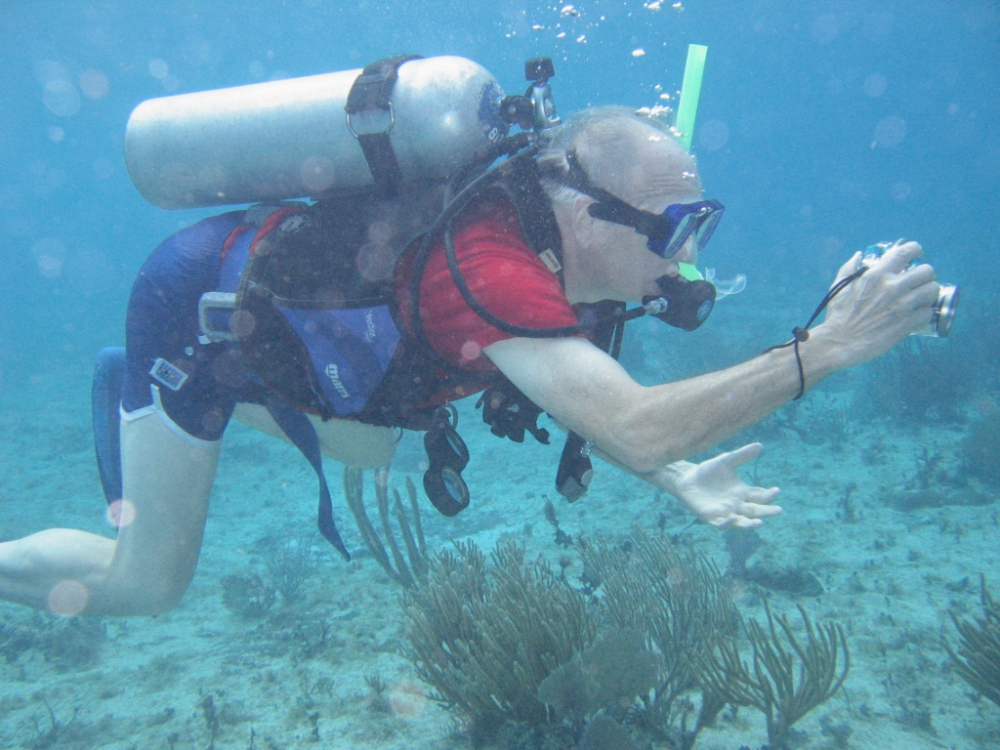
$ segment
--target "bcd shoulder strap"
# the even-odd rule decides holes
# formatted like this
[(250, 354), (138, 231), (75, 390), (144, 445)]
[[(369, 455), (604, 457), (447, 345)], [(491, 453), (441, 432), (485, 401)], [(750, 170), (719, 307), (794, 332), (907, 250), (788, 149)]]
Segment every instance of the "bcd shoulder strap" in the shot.
[(511, 158), (499, 166), (502, 176), (499, 185), (515, 208), (525, 241), (550, 271), (557, 275), (561, 285), (565, 287), (563, 274), (561, 237), (551, 201), (541, 182), (537, 161), (529, 156)]

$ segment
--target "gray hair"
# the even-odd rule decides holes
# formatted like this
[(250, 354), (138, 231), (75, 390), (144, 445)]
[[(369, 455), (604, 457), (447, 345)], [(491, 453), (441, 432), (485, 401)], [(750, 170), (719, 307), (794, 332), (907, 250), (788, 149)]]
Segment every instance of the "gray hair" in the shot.
[[(696, 173), (694, 160), (684, 149), (661, 120), (635, 112), (625, 107), (610, 106), (589, 109), (573, 113), (555, 132), (538, 157), (544, 167), (567, 170), (566, 152), (574, 149), (580, 164), (594, 184), (631, 203), (638, 204), (650, 194), (668, 194), (682, 196), (700, 194), (701, 186)], [(555, 207), (570, 205), (580, 194), (575, 190), (548, 178), (543, 184)], [(655, 153), (656, 160), (648, 158)]]

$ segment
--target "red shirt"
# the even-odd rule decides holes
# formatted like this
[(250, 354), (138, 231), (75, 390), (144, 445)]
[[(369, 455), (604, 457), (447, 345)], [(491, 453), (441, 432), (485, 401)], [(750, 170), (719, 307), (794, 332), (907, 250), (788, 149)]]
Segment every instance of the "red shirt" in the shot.
[[(517, 325), (544, 328), (575, 325), (576, 318), (558, 279), (525, 243), (514, 208), (510, 203), (496, 201), (470, 206), (455, 221), (453, 235), (456, 254), (463, 277), (474, 296), (488, 310), (501, 319)], [(514, 337), (487, 323), (466, 304), (455, 284), (445, 258), (444, 245), (442, 240), (431, 251), (421, 284), (421, 319), (428, 341), (447, 361), (464, 368), (481, 371), (495, 368), (481, 350), (494, 342)], [(404, 324), (409, 325), (409, 300), (408, 287), (415, 248), (411, 248), (396, 267), (395, 293)]]

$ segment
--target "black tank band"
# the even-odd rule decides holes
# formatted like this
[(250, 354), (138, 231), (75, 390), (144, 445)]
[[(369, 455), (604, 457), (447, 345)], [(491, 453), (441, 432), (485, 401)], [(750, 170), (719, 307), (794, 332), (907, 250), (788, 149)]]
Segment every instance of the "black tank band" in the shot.
[[(358, 140), (373, 178), (379, 196), (385, 198), (395, 197), (402, 179), (402, 173), (390, 141), (389, 134), (394, 122), (390, 99), (398, 74), (399, 67), (409, 61), (423, 57), (418, 55), (402, 55), (379, 60), (367, 66), (353, 84), (348, 96), (346, 106), (348, 127)], [(370, 132), (356, 129), (352, 116), (364, 113), (370, 114), (381, 110), (388, 118), (387, 123), (382, 130)]]

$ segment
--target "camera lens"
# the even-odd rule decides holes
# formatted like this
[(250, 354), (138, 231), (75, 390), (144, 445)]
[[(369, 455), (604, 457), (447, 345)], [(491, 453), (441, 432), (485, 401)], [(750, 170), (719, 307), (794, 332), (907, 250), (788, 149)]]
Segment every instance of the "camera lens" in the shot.
[(948, 337), (959, 299), (959, 288), (952, 284), (943, 284), (940, 289), (938, 298), (933, 307), (934, 313), (932, 324), (938, 337)]

